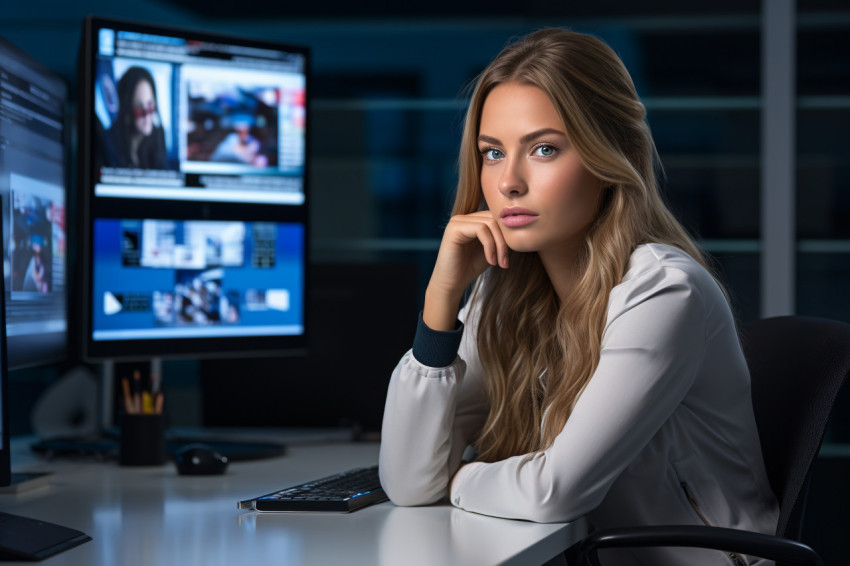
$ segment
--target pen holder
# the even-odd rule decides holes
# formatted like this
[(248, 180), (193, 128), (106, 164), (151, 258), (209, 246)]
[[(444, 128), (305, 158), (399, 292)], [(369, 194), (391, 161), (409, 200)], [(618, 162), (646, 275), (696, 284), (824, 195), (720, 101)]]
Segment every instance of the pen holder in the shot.
[(123, 414), (120, 433), (120, 464), (127, 466), (151, 466), (164, 464), (166, 457), (165, 424), (166, 420), (164, 414)]

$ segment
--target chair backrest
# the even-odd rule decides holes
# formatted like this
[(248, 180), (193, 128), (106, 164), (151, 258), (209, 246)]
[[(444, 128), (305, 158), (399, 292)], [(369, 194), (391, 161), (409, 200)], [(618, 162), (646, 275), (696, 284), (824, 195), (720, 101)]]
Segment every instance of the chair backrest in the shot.
[(743, 349), (751, 372), (753, 404), (769, 481), (779, 501), (780, 514), (776, 535), (799, 540), (810, 468), (820, 449), (834, 401), (850, 374), (850, 324), (821, 318), (794, 316), (784, 316), (756, 320), (741, 327)]

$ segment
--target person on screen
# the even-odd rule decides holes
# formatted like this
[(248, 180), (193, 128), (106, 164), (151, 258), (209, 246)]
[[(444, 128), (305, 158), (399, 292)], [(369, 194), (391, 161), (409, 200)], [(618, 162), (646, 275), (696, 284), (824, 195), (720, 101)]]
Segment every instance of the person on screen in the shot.
[[(663, 203), (656, 178), (657, 155), (641, 103), (624, 64), (604, 42), (592, 36), (561, 29), (543, 29), (507, 46), (478, 78), (469, 106), (461, 142), (457, 196), (426, 291), (413, 346), (395, 368), (388, 387), (380, 453), (380, 475), (389, 498), (398, 505), (425, 505), (447, 497), (454, 506), (480, 514), (541, 522), (569, 521), (585, 516), (593, 527), (707, 523), (766, 533), (775, 533), (779, 507), (767, 479), (752, 408), (749, 376), (728, 298), (699, 248)], [(695, 565), (730, 563), (721, 552), (697, 549), (611, 550), (612, 564)]]
[(254, 120), (251, 115), (235, 115), (231, 120), (233, 131), (226, 136), (216, 147), (211, 157), (211, 161), (248, 164), (260, 167), (266, 166), (268, 161), (265, 155), (261, 153), (261, 145), (259, 140), (250, 133)]
[(118, 83), (118, 113), (109, 132), (109, 136), (113, 150), (106, 165), (125, 168), (158, 169), (166, 169), (166, 153), (165, 136), (158, 111), (155, 81), (147, 69), (137, 66), (132, 66), (125, 71)]
[(30, 246), (32, 254), (25, 273), (23, 281), (22, 290), (27, 291), (43, 293), (49, 292), (48, 273), (45, 261), (42, 256), (44, 251), (44, 241), (41, 235), (36, 234), (31, 237)]

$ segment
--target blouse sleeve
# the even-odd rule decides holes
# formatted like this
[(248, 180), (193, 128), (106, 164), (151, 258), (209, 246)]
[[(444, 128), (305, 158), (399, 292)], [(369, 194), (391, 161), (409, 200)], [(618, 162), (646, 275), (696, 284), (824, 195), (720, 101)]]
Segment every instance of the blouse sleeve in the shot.
[(618, 476), (642, 450), (679, 404), (693, 383), (705, 348), (705, 309), (701, 295), (686, 273), (674, 268), (660, 267), (640, 275), (621, 290), (612, 291), (599, 364), (563, 429), (549, 449), (492, 463), (472, 462), (459, 470), (452, 485), (451, 502), (457, 507), (487, 515), (544, 522), (572, 521), (597, 507)]
[(393, 373), (389, 385), (382, 427), (379, 467), (382, 485), (391, 500), (398, 505), (419, 505), (432, 503), (447, 496), (449, 482), (460, 465), (463, 453), (482, 426), (487, 414), (487, 400), (474, 347), (462, 323), (455, 332), (439, 333), (428, 329), (420, 319), (413, 348), (403, 356)]

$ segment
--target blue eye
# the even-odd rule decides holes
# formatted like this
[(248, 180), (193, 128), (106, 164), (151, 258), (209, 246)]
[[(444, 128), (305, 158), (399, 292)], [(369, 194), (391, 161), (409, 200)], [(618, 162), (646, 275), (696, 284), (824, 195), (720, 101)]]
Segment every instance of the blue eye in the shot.
[(558, 149), (551, 145), (541, 145), (536, 148), (535, 149), (534, 153), (539, 156), (548, 157), (553, 156)]
[(500, 159), (505, 156), (500, 150), (493, 148), (481, 149), (481, 153), (485, 159), (491, 161)]

